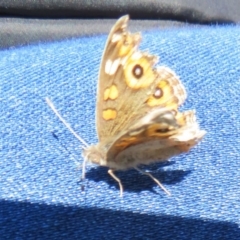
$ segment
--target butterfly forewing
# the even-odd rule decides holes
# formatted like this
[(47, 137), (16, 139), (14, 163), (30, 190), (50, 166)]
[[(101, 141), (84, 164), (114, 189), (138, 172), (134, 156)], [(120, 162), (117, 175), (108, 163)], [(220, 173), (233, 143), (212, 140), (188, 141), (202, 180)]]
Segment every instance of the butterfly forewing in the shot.
[(183, 103), (186, 97), (186, 93), (181, 83), (174, 73), (169, 68), (163, 67), (154, 68), (158, 58), (148, 53), (139, 51), (138, 46), (142, 36), (138, 33), (132, 34), (126, 30), (129, 17), (125, 16), (118, 20), (112, 29), (109, 35), (102, 58), (99, 76), (99, 80), (96, 115), (97, 129), (99, 141), (104, 141), (117, 135), (126, 130), (142, 117), (150, 110), (157, 107), (165, 107), (177, 111), (178, 106)]

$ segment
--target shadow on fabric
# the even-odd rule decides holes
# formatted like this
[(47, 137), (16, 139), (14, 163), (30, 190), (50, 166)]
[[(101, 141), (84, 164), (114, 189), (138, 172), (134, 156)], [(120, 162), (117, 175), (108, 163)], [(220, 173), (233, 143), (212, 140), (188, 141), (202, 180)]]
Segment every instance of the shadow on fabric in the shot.
[[(124, 191), (128, 192), (132, 192), (139, 193), (143, 191), (157, 192), (153, 190), (157, 185), (150, 177), (142, 174), (135, 170), (130, 170), (126, 171), (116, 171), (115, 173), (122, 183), (124, 188)], [(153, 164), (146, 167), (152, 175), (156, 178), (164, 185), (171, 185), (183, 181), (186, 176), (191, 173), (191, 171), (175, 170), (164, 170), (160, 167), (174, 164), (174, 162), (168, 162), (161, 164)], [(86, 175), (86, 179), (91, 180), (95, 182), (99, 182), (102, 181), (107, 183), (110, 187), (114, 187), (119, 190), (119, 185), (107, 172), (108, 168), (98, 166), (97, 168), (92, 168), (87, 170)], [(82, 185), (82, 183), (79, 184)]]
[(95, 208), (80, 208), (72, 206), (57, 206), (24, 202), (3, 201), (0, 202), (1, 215), (0, 220), (0, 233), (1, 239), (93, 239), (183, 239), (240, 239), (240, 231), (237, 224), (228, 222), (186, 218), (176, 216), (158, 215), (151, 215), (111, 210)]

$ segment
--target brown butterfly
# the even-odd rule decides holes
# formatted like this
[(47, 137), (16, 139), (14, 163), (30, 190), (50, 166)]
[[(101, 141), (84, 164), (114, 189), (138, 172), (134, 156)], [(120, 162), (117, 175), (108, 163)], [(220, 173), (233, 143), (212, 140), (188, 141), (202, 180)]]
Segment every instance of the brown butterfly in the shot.
[(96, 110), (96, 125), (99, 142), (95, 145), (88, 146), (72, 129), (62, 118), (48, 98), (47, 103), (70, 130), (86, 147), (83, 151), (84, 160), (83, 169), (83, 179), (85, 176), (85, 163), (90, 162), (110, 168), (108, 172), (119, 184), (121, 197), (123, 193), (123, 187), (120, 180), (113, 172), (117, 170), (124, 170), (133, 168), (149, 176), (168, 194), (170, 194), (159, 181), (150, 174), (139, 169), (138, 165), (169, 160), (168, 159), (173, 156), (188, 151), (200, 141), (206, 133), (204, 130), (200, 130), (195, 117), (195, 111), (191, 110), (184, 112), (179, 112), (178, 107), (186, 100), (186, 92), (184, 87), (175, 73), (166, 67), (154, 67), (158, 60), (156, 56), (150, 54), (139, 50), (138, 46), (141, 40), (141, 33), (129, 33), (126, 28), (128, 23), (129, 17), (127, 15), (120, 18), (112, 28), (108, 37), (102, 59), (99, 74)]

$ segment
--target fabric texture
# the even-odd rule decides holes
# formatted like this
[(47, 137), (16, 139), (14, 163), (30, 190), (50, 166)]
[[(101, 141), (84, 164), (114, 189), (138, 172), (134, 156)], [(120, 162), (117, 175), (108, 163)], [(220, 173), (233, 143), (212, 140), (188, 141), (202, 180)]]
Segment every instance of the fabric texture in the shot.
[(140, 49), (146, 49), (160, 57), (160, 65), (167, 65), (179, 75), (187, 90), (188, 97), (181, 110), (195, 109), (201, 128), (208, 132), (203, 141), (188, 153), (173, 158), (167, 163), (147, 167), (165, 186), (173, 195), (168, 196), (149, 178), (133, 170), (116, 173), (124, 185), (124, 196), (120, 199), (118, 185), (107, 173), (107, 169), (92, 165), (87, 165), (86, 180), (80, 182), (82, 158), (81, 153), (81, 145), (52, 112), (45, 102), (45, 97), (49, 97), (63, 116), (81, 137), (92, 144), (97, 142), (95, 127), (95, 108), (97, 77), (101, 56), (107, 36), (103, 35), (69, 40), (53, 43), (45, 43), (0, 51), (1, 98), (0, 113), (1, 150), (0, 155), (0, 238), (5, 239), (224, 239), (240, 239), (240, 167), (239, 163), (240, 153), (240, 140), (239, 136), (240, 124), (239, 92), (240, 86), (240, 27), (231, 25), (224, 25), (149, 31), (143, 33), (143, 39)]

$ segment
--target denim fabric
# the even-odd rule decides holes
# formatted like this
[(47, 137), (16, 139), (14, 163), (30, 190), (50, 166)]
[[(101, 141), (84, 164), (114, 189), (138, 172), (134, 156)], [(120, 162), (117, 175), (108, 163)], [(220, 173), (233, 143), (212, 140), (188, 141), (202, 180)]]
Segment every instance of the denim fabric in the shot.
[(62, 115), (88, 143), (97, 143), (95, 127), (95, 108), (97, 77), (102, 52), (107, 36), (100, 36), (76, 39), (50, 44), (42, 44), (7, 50), (0, 52), (1, 100), (0, 111), (1, 155), (0, 162), (0, 238), (5, 239), (224, 239), (240, 239), (240, 117), (240, 28), (235, 26), (215, 26), (210, 27), (186, 28), (158, 31), (151, 31), (143, 33), (142, 49), (147, 49), (160, 57), (160, 65), (167, 65), (179, 75), (187, 90), (189, 96), (181, 110), (195, 109), (201, 126), (207, 133), (202, 142), (188, 153), (172, 158), (169, 163), (148, 166), (154, 176), (158, 178), (173, 195), (168, 197), (150, 178), (132, 170), (116, 173), (122, 180), (124, 188), (124, 197), (120, 199), (118, 185), (107, 173), (107, 169), (92, 165), (87, 166), (86, 180), (80, 183), (82, 157), (81, 156), (81, 145), (52, 112), (44, 100), (46, 96), (50, 97)]

